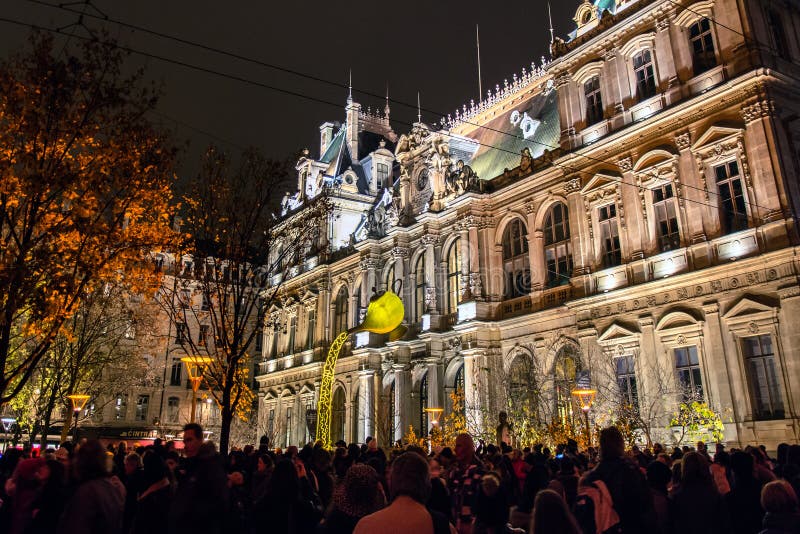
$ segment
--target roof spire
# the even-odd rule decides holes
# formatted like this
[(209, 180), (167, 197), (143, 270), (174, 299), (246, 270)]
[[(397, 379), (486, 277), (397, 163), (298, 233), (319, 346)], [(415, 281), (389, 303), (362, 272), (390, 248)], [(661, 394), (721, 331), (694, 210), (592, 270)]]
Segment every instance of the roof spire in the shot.
[(385, 118), (388, 119), (390, 114), (389, 97), (389, 85), (387, 80), (386, 85), (386, 98), (384, 111), (385, 115)]
[(417, 94), (418, 108), (418, 121), (416, 121), (421, 123), (421, 107), (420, 94), (418, 90)]
[(552, 19), (552, 15), (550, 2), (548, 2), (548, 10), (549, 24), (549, 28), (551, 39), (550, 41), (551, 49), (554, 42), (554, 31)]
[(351, 105), (353, 101), (352, 94), (352, 69), (350, 69), (349, 72), (348, 93), (347, 103)]

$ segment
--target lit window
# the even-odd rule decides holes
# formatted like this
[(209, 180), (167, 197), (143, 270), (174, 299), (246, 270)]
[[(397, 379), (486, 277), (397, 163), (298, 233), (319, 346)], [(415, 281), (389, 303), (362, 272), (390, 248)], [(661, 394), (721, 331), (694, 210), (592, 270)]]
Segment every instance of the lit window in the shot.
[(348, 301), (349, 295), (347, 290), (344, 286), (339, 290), (334, 307), (334, 318), (333, 331), (335, 336), (348, 329), (348, 319), (349, 305)]
[(636, 84), (636, 91), (637, 99), (640, 101), (650, 98), (656, 94), (656, 86), (653, 62), (650, 50), (645, 49), (638, 53), (633, 57), (633, 61)]
[(178, 358), (173, 358), (171, 369), (170, 380), (170, 386), (180, 386), (182, 383), (182, 370), (183, 362)]
[(615, 358), (616, 377), (619, 390), (623, 404), (635, 410), (638, 410), (638, 392), (635, 371), (634, 357), (630, 355)]
[(447, 314), (457, 313), (460, 293), (461, 267), (461, 260), (460, 239), (456, 239), (450, 247), (447, 258), (448, 271), (447, 276)]
[(547, 272), (546, 281), (547, 288), (551, 288), (569, 284), (569, 280), (572, 275), (572, 261), (569, 224), (567, 207), (562, 203), (556, 203), (549, 210), (545, 220), (544, 231), (545, 247), (544, 251)]
[(575, 386), (577, 372), (582, 370), (581, 362), (576, 349), (572, 346), (566, 346), (561, 348), (555, 358), (554, 373), (554, 384), (556, 407), (556, 412), (558, 419), (563, 425), (571, 427), (573, 424), (573, 406), (572, 391)]
[(147, 420), (149, 401), (149, 395), (139, 395), (137, 398), (135, 420), (138, 421), (145, 421)]
[(115, 399), (114, 410), (115, 419), (119, 420), (123, 420), (126, 416), (127, 404), (127, 394), (118, 394)]
[(776, 369), (775, 357), (770, 334), (743, 338), (741, 342), (754, 414), (757, 419), (780, 419), (784, 417), (784, 406), (779, 375)]
[(616, 266), (621, 264), (621, 253), (618, 226), (616, 204), (610, 204), (599, 208), (598, 216), (600, 231), (602, 251), (602, 263), (605, 268)]
[(693, 24), (689, 29), (689, 34), (693, 65), (694, 74), (698, 75), (716, 66), (717, 62), (711, 29), (711, 25), (708, 18), (703, 18)]
[(702, 400), (704, 396), (701, 374), (699, 363), (697, 347), (694, 346), (674, 348), (675, 364), (676, 370), (684, 401)]
[(524, 224), (516, 218), (508, 224), (503, 235), (503, 261), (505, 277), (505, 299), (512, 299), (529, 294), (531, 290), (530, 265), (527, 230)]
[(312, 309), (308, 311), (307, 318), (307, 328), (306, 345), (306, 349), (309, 350), (314, 348), (315, 339), (316, 323), (316, 310)]
[(295, 351), (295, 342), (297, 326), (297, 316), (291, 316), (290, 319), (289, 329), (288, 336), (289, 334), (288, 343), (288, 353), (292, 355)]
[(425, 296), (427, 284), (426, 285), (425, 270), (425, 255), (424, 253), (419, 256), (416, 263), (415, 272), (415, 321), (420, 321), (425, 311)]
[(714, 173), (719, 195), (718, 204), (723, 235), (746, 229), (748, 225), (743, 186), (737, 161), (732, 161), (725, 164), (714, 167)]
[(594, 76), (584, 84), (584, 92), (586, 100), (586, 108), (587, 126), (593, 125), (604, 119), (603, 107), (600, 88), (600, 76)]
[(676, 210), (676, 204), (671, 183), (652, 189), (652, 196), (658, 244), (659, 250), (663, 252), (680, 248), (680, 238)]
[(388, 179), (389, 175), (389, 168), (387, 164), (381, 163), (376, 163), (376, 186), (379, 191), (385, 187), (389, 187)]

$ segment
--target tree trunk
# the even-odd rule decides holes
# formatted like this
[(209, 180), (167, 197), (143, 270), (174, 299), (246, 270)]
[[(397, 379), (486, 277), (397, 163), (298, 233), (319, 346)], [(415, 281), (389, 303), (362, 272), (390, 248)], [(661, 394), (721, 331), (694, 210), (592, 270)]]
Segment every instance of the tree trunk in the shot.
[(66, 441), (69, 434), (70, 428), (72, 423), (72, 419), (73, 411), (70, 409), (66, 411), (66, 416), (62, 428), (60, 439), (62, 443)]
[(223, 391), (223, 403), (221, 413), (221, 423), (219, 449), (221, 456), (227, 456), (230, 437), (230, 431), (233, 418), (233, 412), (229, 409), (230, 399), (230, 395)]

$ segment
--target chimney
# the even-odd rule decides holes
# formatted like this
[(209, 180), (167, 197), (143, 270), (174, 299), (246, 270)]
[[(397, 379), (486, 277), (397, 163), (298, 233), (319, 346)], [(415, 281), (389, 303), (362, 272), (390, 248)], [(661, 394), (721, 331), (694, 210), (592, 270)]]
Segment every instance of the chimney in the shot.
[(327, 149), (331, 141), (333, 134), (334, 124), (330, 122), (326, 122), (320, 126), (320, 159)]

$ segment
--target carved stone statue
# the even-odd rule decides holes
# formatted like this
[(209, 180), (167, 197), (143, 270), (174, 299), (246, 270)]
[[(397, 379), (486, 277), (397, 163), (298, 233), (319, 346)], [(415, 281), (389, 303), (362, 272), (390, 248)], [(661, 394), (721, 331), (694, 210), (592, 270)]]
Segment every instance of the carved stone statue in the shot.
[(470, 166), (465, 164), (462, 160), (458, 160), (454, 168), (449, 175), (446, 181), (446, 185), (448, 193), (452, 193), (459, 195), (469, 191), (475, 191), (479, 190), (477, 175)]
[(520, 167), (520, 172), (523, 174), (527, 174), (532, 168), (533, 163), (533, 159), (530, 151), (528, 147), (524, 147), (521, 152)]

